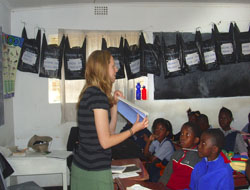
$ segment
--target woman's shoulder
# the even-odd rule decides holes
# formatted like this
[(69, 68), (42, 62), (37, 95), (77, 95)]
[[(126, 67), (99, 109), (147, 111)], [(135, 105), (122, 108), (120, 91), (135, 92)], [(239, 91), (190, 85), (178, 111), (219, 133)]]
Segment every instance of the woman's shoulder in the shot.
[(95, 86), (92, 86), (88, 87), (85, 91), (85, 95), (89, 96), (87, 97), (100, 96), (106, 96), (101, 90), (101, 89)]

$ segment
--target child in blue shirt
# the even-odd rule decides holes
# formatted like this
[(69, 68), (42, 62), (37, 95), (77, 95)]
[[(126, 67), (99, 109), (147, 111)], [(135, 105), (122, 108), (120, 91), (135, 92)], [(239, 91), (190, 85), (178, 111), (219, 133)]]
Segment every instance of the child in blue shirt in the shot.
[(146, 140), (146, 145), (144, 151), (144, 155), (147, 159), (148, 163), (146, 166), (148, 170), (149, 174), (149, 181), (156, 182), (157, 182), (160, 177), (160, 171), (161, 169), (157, 167), (156, 166), (155, 164), (160, 162), (164, 165), (166, 165), (174, 152), (174, 147), (171, 141), (171, 139), (173, 136), (171, 123), (167, 120), (162, 118), (157, 118), (159, 119), (154, 120), (152, 128), (152, 130), (153, 134), (148, 138), (145, 134), (144, 136), (145, 142)]
[(190, 184), (189, 186), (191, 190), (202, 190), (206, 189), (213, 190), (234, 190), (233, 171), (229, 163), (225, 163), (224, 159), (220, 153), (224, 145), (224, 135), (220, 129), (208, 129), (202, 133), (200, 143), (198, 146), (198, 152), (199, 156), (203, 158), (200, 162), (196, 164), (193, 171), (192, 171)]

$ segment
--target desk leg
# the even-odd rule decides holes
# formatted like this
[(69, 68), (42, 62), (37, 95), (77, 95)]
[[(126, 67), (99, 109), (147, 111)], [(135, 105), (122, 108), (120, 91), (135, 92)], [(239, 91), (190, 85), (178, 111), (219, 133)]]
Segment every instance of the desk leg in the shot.
[(7, 187), (11, 186), (10, 185), (10, 177), (7, 177), (6, 182)]
[(63, 190), (67, 190), (67, 173), (63, 173)]

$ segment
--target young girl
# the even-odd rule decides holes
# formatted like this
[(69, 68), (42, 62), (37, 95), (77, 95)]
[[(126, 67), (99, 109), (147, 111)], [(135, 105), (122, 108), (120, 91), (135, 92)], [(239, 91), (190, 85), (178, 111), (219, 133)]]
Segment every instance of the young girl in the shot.
[(106, 190), (111, 190), (114, 188), (112, 175), (111, 172), (111, 147), (120, 143), (131, 136), (138, 131), (148, 127), (148, 119), (146, 118), (141, 122), (139, 122), (139, 116), (137, 116), (137, 120), (130, 129), (119, 134), (115, 134), (117, 118), (117, 106), (118, 96), (122, 96), (121, 91), (115, 91), (113, 96), (111, 93), (112, 91), (112, 84), (115, 82), (117, 69), (114, 62), (114, 59), (108, 51), (102, 51), (96, 50), (89, 57), (86, 66), (85, 74), (86, 82), (79, 97), (78, 105), (77, 119), (79, 130), (79, 143), (78, 148), (74, 153), (71, 177), (71, 190), (95, 190), (99, 189)]
[(181, 129), (180, 141), (180, 145), (182, 149), (175, 151), (170, 160), (166, 168), (165, 169), (163, 174), (159, 180), (159, 182), (163, 183), (164, 185), (173, 190), (182, 189), (188, 188), (189, 186), (190, 181), (191, 173), (196, 163), (200, 161), (197, 150), (197, 146), (199, 142), (201, 131), (199, 126), (193, 123), (189, 122), (185, 123), (184, 123)]
[(174, 151), (174, 148), (171, 139), (173, 135), (172, 130), (172, 126), (170, 122), (169, 121), (162, 118), (157, 118), (159, 119), (154, 120), (152, 128), (152, 130), (153, 134), (148, 138), (145, 134), (146, 147), (145, 145), (144, 154), (145, 156), (149, 162), (146, 166), (149, 173), (149, 181), (156, 182), (157, 182), (160, 176), (160, 172), (161, 168), (156, 167), (156, 163), (163, 163), (163, 165), (166, 165), (170, 159)]
[(219, 115), (219, 124), (225, 136), (225, 146), (222, 148), (224, 149), (228, 152), (231, 151), (235, 153), (238, 153), (242, 155), (248, 155), (246, 146), (242, 136), (239, 132), (231, 129), (230, 125), (233, 120), (233, 116), (231, 110), (228, 109), (224, 107), (223, 106), (220, 110)]

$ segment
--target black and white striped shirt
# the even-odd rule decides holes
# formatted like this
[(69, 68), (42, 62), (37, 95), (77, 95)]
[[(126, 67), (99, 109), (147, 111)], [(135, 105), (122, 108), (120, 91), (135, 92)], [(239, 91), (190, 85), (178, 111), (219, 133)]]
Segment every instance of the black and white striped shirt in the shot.
[(94, 114), (93, 109), (104, 109), (108, 111), (109, 119), (110, 121), (110, 107), (107, 96), (97, 87), (89, 87), (85, 91), (80, 103), (77, 115), (78, 116), (79, 138), (79, 145), (77, 149), (74, 154), (74, 161), (73, 159), (74, 164), (80, 168), (87, 170), (100, 170), (109, 169), (111, 165), (111, 148), (105, 149), (102, 148), (99, 142), (94, 119)]

